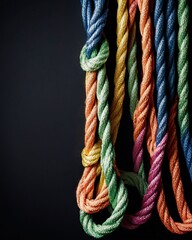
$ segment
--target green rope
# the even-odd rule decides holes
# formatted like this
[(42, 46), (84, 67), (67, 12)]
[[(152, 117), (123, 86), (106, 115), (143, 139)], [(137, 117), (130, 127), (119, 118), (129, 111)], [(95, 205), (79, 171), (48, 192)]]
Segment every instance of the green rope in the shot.
[[(131, 28), (130, 33), (131, 37), (132, 36), (129, 47), (128, 58), (128, 62), (127, 66), (128, 72), (128, 92), (130, 100), (130, 113), (133, 120), (133, 118), (135, 109), (136, 109), (139, 99), (138, 97), (139, 91), (138, 77), (137, 60), (137, 51), (136, 32), (136, 23), (134, 23)], [(138, 171), (138, 173), (142, 178), (145, 182), (146, 180), (146, 176), (144, 168), (144, 164), (143, 161), (142, 161)]]
[(110, 216), (104, 223), (100, 224), (96, 224), (93, 220), (91, 215), (84, 212), (80, 210), (80, 221), (82, 225), (85, 232), (90, 235), (96, 238), (100, 238), (114, 231), (120, 224), (123, 218), (127, 205), (128, 194), (125, 186), (122, 179), (118, 179), (114, 168), (114, 164), (115, 156), (114, 149), (110, 135), (111, 129), (110, 125), (109, 112), (108, 95), (109, 97), (109, 88), (108, 79), (106, 74), (106, 70), (105, 63), (109, 54), (109, 48), (107, 40), (103, 40), (100, 50), (97, 55), (97, 56), (90, 59), (87, 59), (84, 49), (80, 59), (84, 69), (90, 68), (90, 66), (97, 66), (96, 68), (101, 67), (98, 69), (97, 82), (97, 88), (98, 110), (99, 125), (98, 130), (99, 136), (102, 142), (101, 147), (101, 153), (100, 162), (102, 170), (103, 171), (108, 189), (110, 203), (113, 210)]
[[(138, 79), (137, 60), (137, 48), (136, 37), (134, 36), (129, 48), (130, 49), (128, 55), (128, 65), (127, 63), (128, 71), (128, 92), (130, 100), (130, 111), (132, 119), (133, 119), (133, 115), (135, 110), (138, 103), (138, 91), (139, 93)], [(134, 24), (131, 32), (130, 35), (133, 34), (135, 35), (136, 30), (135, 28), (135, 24)]]
[(178, 74), (178, 90), (177, 88), (179, 100), (178, 103), (178, 120), (180, 131), (181, 139), (181, 143), (186, 162), (189, 172), (192, 181), (192, 141), (190, 132), (189, 127), (189, 123), (188, 100), (189, 91), (188, 78), (188, 57), (189, 37), (188, 33), (189, 13), (189, 9), (188, 5), (187, 0), (179, 0), (178, 11), (178, 22), (179, 26), (178, 37), (178, 46), (179, 50), (178, 57), (178, 62), (177, 66)]

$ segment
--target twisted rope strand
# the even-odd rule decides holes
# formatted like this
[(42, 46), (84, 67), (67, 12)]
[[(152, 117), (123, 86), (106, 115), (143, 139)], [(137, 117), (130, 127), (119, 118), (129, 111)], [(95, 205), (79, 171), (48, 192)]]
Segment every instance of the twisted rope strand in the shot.
[[(94, 50), (90, 59), (87, 59), (86, 54), (86, 47), (83, 47), (80, 57), (81, 66), (87, 73), (88, 78), (86, 78), (86, 101), (85, 114), (86, 118), (85, 131), (85, 147), (82, 152), (82, 162), (84, 167), (85, 167), (83, 175), (78, 185), (76, 193), (77, 203), (80, 209), (88, 213), (94, 213), (99, 211), (103, 209), (109, 205), (109, 201), (107, 188), (105, 183), (100, 188), (94, 200), (93, 197), (96, 178), (100, 174), (101, 170), (99, 165), (99, 161), (101, 149), (101, 142), (96, 142), (94, 145), (95, 139), (96, 124), (94, 125), (93, 119), (97, 124), (97, 114), (95, 94), (96, 94), (97, 75), (96, 73), (106, 61), (109, 54), (108, 44), (105, 40), (97, 54)], [(94, 78), (90, 78), (91, 75)]]
[(138, 103), (138, 91), (139, 93), (138, 86), (138, 81), (137, 62), (137, 58), (136, 54), (137, 52), (136, 33), (136, 24), (134, 21), (133, 25), (130, 30), (130, 39), (128, 59), (128, 81), (128, 92), (130, 100), (130, 111), (132, 119), (133, 119), (133, 115), (136, 107)]
[(100, 42), (102, 36), (103, 30), (106, 20), (107, 15), (107, 11), (104, 0), (94, 1), (94, 11), (92, 8), (92, 0), (81, 0), (82, 8), (82, 17), (85, 30), (87, 34), (87, 39), (86, 44), (83, 48), (81, 52), (80, 59), (81, 66), (83, 70), (87, 72), (85, 84), (86, 88), (85, 115), (85, 146), (82, 152), (82, 163), (85, 168), (83, 175), (79, 182), (76, 193), (77, 203), (80, 209), (88, 213), (94, 213), (99, 211), (109, 205), (109, 199), (106, 184), (102, 184), (104, 185), (98, 189), (95, 200), (93, 198), (96, 178), (101, 174), (101, 178), (102, 180), (101, 168), (99, 164), (100, 155), (101, 149), (101, 141), (95, 142), (96, 129), (97, 125), (97, 111), (96, 94), (97, 76), (97, 72), (107, 60), (109, 53), (108, 48), (108, 44), (105, 40), (100, 49), (96, 49)]
[[(115, 144), (117, 137), (117, 135), (121, 118), (123, 109), (123, 104), (125, 92), (124, 90), (125, 88), (124, 78), (125, 78), (126, 67), (125, 62), (127, 53), (128, 35), (128, 19), (127, 0), (118, 0), (117, 17), (117, 30), (116, 28), (117, 35), (117, 46), (116, 61), (116, 65), (114, 77), (114, 94), (111, 106), (110, 112), (111, 130), (111, 135), (113, 143), (114, 144)], [(99, 186), (100, 189), (104, 183), (104, 182), (100, 181)], [(115, 167), (117, 174), (118, 170), (116, 166), (116, 163), (114, 163), (114, 167)]]
[(157, 77), (156, 77), (157, 99), (157, 116), (158, 126), (156, 140), (157, 145), (161, 142), (163, 138), (166, 134), (167, 124), (167, 105), (166, 86), (165, 65), (165, 40), (163, 30), (164, 22), (163, 1), (164, 0), (159, 0), (161, 1), (155, 1), (154, 23), (155, 27), (155, 37), (156, 59), (156, 73)]
[(91, 150), (93, 146), (95, 141), (95, 137), (97, 124), (97, 112), (96, 93), (96, 85), (97, 73), (95, 72), (90, 72), (86, 73), (85, 85), (86, 91), (85, 110), (85, 151), (89, 152), (90, 148)]
[(138, 102), (138, 95), (139, 91), (138, 84), (138, 80), (137, 61), (137, 51), (136, 32), (136, 25), (135, 18), (137, 7), (137, 0), (129, 0), (129, 30), (130, 36), (128, 44), (128, 62), (127, 66), (128, 70), (128, 92), (130, 100), (130, 111), (132, 119), (133, 119), (133, 115)]
[[(149, 147), (150, 145), (154, 151), (150, 150), (151, 155), (151, 167), (149, 173), (148, 182), (148, 186), (147, 191), (143, 198), (142, 203), (141, 210), (133, 215), (126, 215), (122, 223), (124, 227), (129, 229), (133, 229), (146, 222), (150, 217), (155, 204), (155, 201), (158, 195), (160, 179), (161, 179), (161, 168), (164, 155), (164, 150), (167, 142), (166, 123), (167, 116), (166, 109), (165, 79), (165, 75), (161, 74), (165, 67), (165, 61), (163, 56), (164, 52), (164, 49), (161, 50), (163, 51), (160, 55), (160, 48), (157, 55), (163, 57), (158, 59), (157, 74), (158, 78), (157, 83), (158, 112), (158, 119), (159, 127), (161, 127), (161, 133), (159, 129), (158, 137), (156, 140), (156, 148), (148, 143)], [(154, 86), (152, 73), (153, 69), (152, 37), (152, 24), (149, 9), (150, 5), (150, 1), (138, 1), (141, 14), (140, 24), (142, 37), (143, 62), (144, 66), (147, 66), (144, 62), (149, 59), (145, 57), (144, 52), (146, 49), (146, 44), (148, 44), (147, 51), (151, 50), (149, 55), (151, 60), (150, 65), (144, 70), (149, 74), (150, 72), (150, 91), (148, 94), (148, 104), (147, 108), (152, 107), (152, 116), (154, 117), (149, 119), (151, 124), (155, 119), (154, 103), (149, 104), (149, 100), (152, 98), (153, 94), (152, 95)], [(160, 22), (163, 23), (162, 7), (162, 3), (158, 2), (155, 8), (156, 20), (160, 19)], [(164, 47), (163, 43), (162, 28), (163, 24), (157, 24), (157, 33), (161, 35), (156, 36), (156, 41), (162, 44), (159, 46), (162, 48)], [(148, 25), (146, 35), (142, 34), (144, 32), (142, 27), (145, 26), (146, 22)], [(156, 131), (153, 131), (154, 127), (150, 127), (152, 132), (156, 137)], [(136, 170), (139, 168), (140, 164), (136, 163)], [(154, 141), (154, 135), (151, 139), (152, 144)], [(143, 69), (143, 78), (145, 73)], [(156, 46), (158, 50), (158, 45), (156, 45)]]
[(117, 13), (117, 46), (116, 61), (116, 65), (114, 77), (114, 94), (111, 106), (110, 112), (111, 128), (111, 132), (113, 144), (115, 144), (122, 114), (123, 110), (123, 104), (125, 93), (125, 81), (124, 83), (126, 68), (126, 62), (125, 64), (127, 54), (128, 36), (128, 17), (127, 0), (117, 0), (118, 4)]
[[(81, 0), (82, 10), (82, 18), (84, 27), (87, 35), (86, 48), (86, 54), (88, 58), (90, 58), (93, 51), (97, 48), (99, 43), (101, 40), (103, 34), (103, 30), (105, 26), (108, 10), (106, 7), (106, 0), (98, 0), (100, 1), (94, 0)], [(92, 5), (93, 1), (94, 3), (94, 10), (93, 12)]]
[(188, 87), (189, 89), (188, 82), (188, 53), (189, 39), (188, 32), (189, 14), (189, 10), (187, 0), (179, 0), (178, 11), (178, 22), (179, 26), (178, 37), (178, 49), (179, 47), (178, 58), (177, 68), (178, 74), (178, 85), (177, 90), (179, 99), (178, 106), (178, 120), (181, 138), (181, 143), (188, 170), (190, 175), (191, 181), (192, 179), (192, 142), (191, 135), (189, 129), (189, 123), (188, 100)]
[(147, 116), (149, 112), (149, 103), (152, 87), (152, 77), (153, 67), (152, 44), (151, 40), (152, 30), (152, 24), (149, 12), (149, 0), (145, 1), (139, 0), (138, 4), (140, 12), (140, 30), (142, 37), (142, 73), (143, 71), (142, 81), (140, 87), (140, 98), (136, 108), (134, 112), (133, 120), (134, 132), (134, 146), (133, 150), (134, 172), (142, 172), (140, 168), (142, 167), (143, 145), (144, 137), (146, 132)]
[[(138, 82), (137, 60), (137, 53), (136, 32), (136, 24), (135, 17), (137, 9), (137, 0), (129, 0), (129, 26), (130, 36), (129, 43), (128, 66), (128, 92), (130, 99), (130, 111), (132, 119), (134, 118), (134, 113), (137, 107), (139, 101), (138, 96), (139, 91)], [(146, 178), (144, 168), (144, 164), (142, 158), (143, 149), (142, 151), (143, 144), (145, 131), (142, 131), (142, 135), (141, 133), (137, 138), (137, 143), (139, 143), (135, 149), (134, 147), (133, 154), (133, 161), (137, 161), (138, 163), (138, 158), (142, 160), (139, 161), (140, 164), (138, 172), (145, 182), (146, 182)], [(134, 133), (135, 131), (135, 123), (134, 125)]]
[[(147, 149), (149, 153), (150, 157), (150, 161), (151, 159), (152, 160), (152, 157), (157, 146), (156, 145), (156, 137), (158, 125), (157, 120), (155, 107), (154, 96), (154, 92), (155, 84), (153, 81), (152, 94), (151, 92), (150, 109), (150, 113), (148, 126), (146, 140), (147, 138)], [(153, 164), (152, 161), (151, 162), (151, 166)]]
[(100, 160), (102, 169), (107, 183), (110, 201), (113, 210), (110, 216), (102, 225), (94, 223), (91, 215), (81, 211), (80, 220), (86, 233), (96, 238), (102, 237), (110, 233), (116, 229), (120, 224), (124, 215), (127, 205), (127, 191), (122, 180), (117, 181), (116, 173), (114, 167), (114, 161), (115, 157), (113, 145), (110, 136), (111, 129), (110, 128), (109, 112), (108, 97), (109, 91), (108, 80), (106, 74), (106, 69), (104, 65), (98, 72), (97, 92), (98, 104), (99, 131), (99, 136), (102, 140), (101, 151), (101, 158)]
[[(112, 102), (110, 120), (111, 118), (111, 132), (113, 144), (115, 144), (117, 137), (118, 130), (122, 114), (123, 108), (123, 103), (125, 92), (125, 74), (126, 66), (125, 62), (126, 60), (128, 40), (129, 34), (129, 28), (131, 28), (133, 24), (136, 12), (137, 5), (137, 1), (130, 0), (129, 4), (130, 18), (130, 25), (128, 29), (128, 22), (129, 18), (128, 16), (127, 1), (123, 0), (119, 1), (118, 0), (117, 19), (117, 47), (116, 62), (116, 66), (114, 78), (114, 94)], [(126, 172), (122, 171), (121, 176), (125, 184), (132, 185), (135, 181), (135, 185), (141, 194), (141, 196), (146, 189), (146, 182), (143, 182), (142, 178), (130, 172)], [(131, 36), (130, 43), (132, 45), (132, 41), (136, 41)], [(134, 54), (136, 53), (136, 48)]]
[(170, 172), (172, 177), (172, 186), (179, 214), (183, 223), (179, 223), (174, 221), (170, 215), (166, 202), (165, 197), (164, 189), (162, 187), (161, 192), (159, 197), (157, 206), (160, 218), (163, 223), (171, 232), (179, 234), (183, 234), (187, 232), (192, 231), (192, 215), (185, 199), (183, 186), (180, 174), (178, 151), (178, 147), (176, 131), (176, 126), (175, 122), (177, 110), (177, 100), (173, 101), (176, 92), (175, 83), (176, 70), (175, 55), (176, 35), (175, 31), (176, 17), (176, 11), (175, 4), (174, 0), (169, 0), (167, 3), (167, 8), (166, 15), (167, 19), (166, 24), (166, 37), (168, 48), (168, 82), (170, 97), (170, 103), (174, 102), (173, 103), (169, 116), (169, 120), (168, 127), (169, 134), (167, 148), (169, 163)]
[[(99, 50), (96, 48), (101, 38), (101, 29), (104, 26), (103, 15), (106, 11), (103, 10), (105, 1), (94, 1), (95, 8), (92, 12), (91, 2), (86, 0), (82, 2), (84, 26), (87, 28), (87, 41), (80, 58), (84, 70), (89, 71), (98, 71), (97, 76), (97, 88), (98, 110), (99, 126), (98, 130), (101, 141), (100, 146), (98, 142), (98, 147), (94, 149), (98, 157), (100, 153), (100, 161), (101, 167), (97, 164), (98, 160), (95, 156), (87, 156), (83, 161), (83, 165), (88, 165), (87, 169), (94, 170), (96, 174), (93, 179), (89, 172), (84, 172), (82, 180), (79, 185), (79, 191), (76, 191), (83, 195), (81, 198), (84, 203), (87, 195), (89, 199), (93, 197), (93, 188), (96, 177), (101, 174), (100, 179), (105, 179), (106, 181), (103, 180), (103, 185), (99, 187), (98, 195), (102, 200), (101, 204), (104, 206), (109, 204), (109, 199), (113, 209), (111, 216), (101, 225), (94, 223), (92, 216), (84, 211), (80, 210), (80, 221), (86, 233), (96, 238), (100, 238), (113, 231), (118, 227), (123, 217), (127, 204), (127, 192), (122, 180), (117, 181), (116, 173), (114, 167), (114, 151), (112, 142), (110, 136), (110, 125), (109, 116), (108, 95), (109, 88), (106, 73), (105, 63), (109, 54), (109, 47), (107, 41), (103, 40)], [(92, 204), (91, 209), (87, 207), (87, 210), (90, 212), (97, 209), (97, 202), (91, 199)], [(93, 168), (89, 167), (89, 161), (87, 164), (88, 159), (93, 159), (92, 164), (94, 163)], [(100, 34), (99, 35), (96, 27), (98, 24), (101, 28), (99, 27)], [(86, 156), (86, 149), (83, 150), (82, 156)], [(109, 198), (105, 195), (108, 192)], [(106, 182), (108, 187), (108, 191), (106, 187)], [(89, 103), (93, 101), (88, 101)], [(91, 127), (85, 129), (90, 129)]]
[(184, 196), (184, 191), (182, 182), (180, 174), (179, 162), (178, 158), (178, 146), (176, 132), (176, 126), (175, 121), (177, 110), (177, 100), (175, 99), (174, 103), (171, 108), (169, 116), (169, 124), (168, 122), (169, 135), (167, 145), (167, 150), (169, 162), (169, 166), (172, 177), (172, 185), (177, 205), (178, 211), (183, 222), (184, 223), (175, 222), (171, 216), (170, 215), (166, 201), (165, 196), (164, 189), (162, 188), (160, 193), (157, 205), (158, 212), (161, 220), (168, 230), (174, 233), (181, 234), (183, 234), (192, 230), (192, 216)]

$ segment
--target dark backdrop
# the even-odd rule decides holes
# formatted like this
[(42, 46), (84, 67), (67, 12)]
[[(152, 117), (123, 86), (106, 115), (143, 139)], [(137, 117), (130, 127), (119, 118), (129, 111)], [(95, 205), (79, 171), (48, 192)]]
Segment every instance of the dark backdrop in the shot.
[[(26, 0), (15, 1), (5, 0), (0, 2), (0, 239), (49, 239), (93, 239), (84, 233), (79, 222), (79, 212), (75, 197), (75, 191), (83, 170), (80, 154), (83, 147), (84, 121), (84, 73), (79, 66), (79, 53), (85, 41), (85, 36), (81, 19), (81, 7), (79, 1), (51, 0), (38, 1)], [(136, 231), (127, 231), (120, 228), (115, 232), (103, 239), (109, 240), (116, 239), (121, 240), (128, 239), (132, 240), (157, 239), (191, 239), (192, 235), (178, 236), (170, 234), (161, 223), (155, 209), (152, 219)], [(129, 117), (127, 104), (127, 114), (124, 115), (117, 144), (117, 152), (126, 169), (126, 157), (130, 157), (131, 145), (131, 121)], [(106, 33), (108, 37), (115, 36), (115, 25), (114, 18), (116, 6), (110, 0), (110, 8), (108, 22), (108, 27)], [(115, 56), (115, 50), (111, 55), (108, 71), (109, 79), (112, 79), (114, 68), (112, 63)], [(115, 42), (111, 41), (111, 49), (115, 49)], [(189, 190), (191, 186), (186, 179), (187, 186)], [(190, 189), (187, 196), (191, 196)]]

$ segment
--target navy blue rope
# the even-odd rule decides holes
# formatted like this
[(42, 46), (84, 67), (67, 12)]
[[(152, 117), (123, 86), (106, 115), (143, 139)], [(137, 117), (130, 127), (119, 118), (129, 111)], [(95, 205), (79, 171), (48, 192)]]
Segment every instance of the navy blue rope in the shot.
[(158, 145), (162, 140), (166, 133), (167, 129), (167, 120), (168, 116), (167, 111), (167, 105), (166, 84), (166, 77), (165, 73), (166, 69), (165, 58), (165, 46), (164, 27), (164, 23), (163, 0), (156, 0), (155, 3), (154, 17), (155, 37), (156, 62), (156, 80), (157, 102), (157, 115), (158, 127), (157, 131), (156, 144)]
[(166, 34), (167, 54), (167, 63), (168, 83), (168, 90), (170, 99), (170, 103), (171, 105), (173, 101), (176, 94), (176, 64), (175, 57), (176, 37), (176, 20), (177, 14), (176, 9), (175, 0), (167, 0), (166, 13)]
[(82, 18), (87, 37), (86, 46), (86, 54), (88, 58), (90, 57), (92, 53), (97, 47), (103, 35), (103, 32), (106, 22), (108, 10), (106, 6), (106, 0), (81, 0), (82, 8)]

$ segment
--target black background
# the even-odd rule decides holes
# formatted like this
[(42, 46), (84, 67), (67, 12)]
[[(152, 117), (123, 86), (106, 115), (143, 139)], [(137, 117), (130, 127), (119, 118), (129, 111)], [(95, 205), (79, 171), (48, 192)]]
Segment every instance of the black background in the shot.
[[(31, 0), (13, 1), (0, 1), (0, 222), (0, 239), (82, 239), (94, 239), (85, 234), (79, 222), (79, 210), (76, 203), (75, 191), (83, 170), (80, 155), (84, 140), (84, 73), (80, 67), (79, 60), (79, 53), (86, 40), (81, 18), (81, 7), (79, 1), (50, 0), (38, 1)], [(146, 224), (134, 231), (128, 231), (120, 228), (112, 234), (102, 239), (110, 240), (115, 239), (121, 240), (128, 239), (133, 240), (156, 239), (192, 239), (192, 235), (178, 236), (169, 233), (162, 224), (155, 210), (153, 216)], [(131, 133), (131, 122), (128, 112), (127, 104), (127, 114), (123, 118), (117, 144), (117, 154), (123, 163), (122, 167), (126, 167), (126, 157), (130, 156), (132, 146)], [(115, 37), (115, 23), (114, 19), (116, 4), (110, 0), (110, 8), (106, 33), (110, 40)], [(112, 51), (108, 65), (108, 75), (111, 82), (114, 70), (113, 64), (115, 55), (115, 41), (110, 41)], [(185, 175), (184, 182), (188, 190), (187, 194), (190, 207), (191, 185), (188, 180), (188, 176)], [(168, 200), (174, 216), (174, 207), (171, 194)], [(170, 178), (166, 175), (168, 189), (170, 185)], [(183, 176), (186, 172), (183, 165)]]

